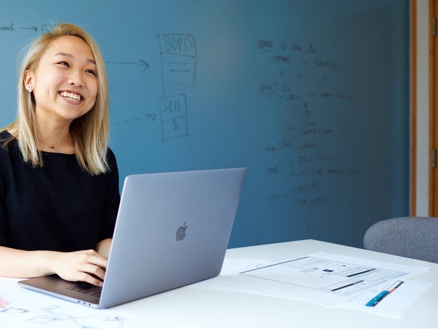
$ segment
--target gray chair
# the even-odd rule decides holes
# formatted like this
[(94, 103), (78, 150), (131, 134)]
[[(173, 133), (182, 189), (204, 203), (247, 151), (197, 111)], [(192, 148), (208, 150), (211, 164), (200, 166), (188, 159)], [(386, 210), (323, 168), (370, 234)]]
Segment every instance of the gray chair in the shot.
[(366, 232), (364, 236), (364, 249), (371, 250), (431, 262), (438, 263), (438, 218), (434, 217), (402, 217), (383, 220), (372, 225)]

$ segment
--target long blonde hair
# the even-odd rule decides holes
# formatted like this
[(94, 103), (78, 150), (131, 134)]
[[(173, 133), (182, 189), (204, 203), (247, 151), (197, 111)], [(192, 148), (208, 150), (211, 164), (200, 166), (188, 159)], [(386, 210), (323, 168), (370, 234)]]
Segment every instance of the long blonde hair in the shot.
[(32, 94), (25, 89), (24, 76), (26, 70), (35, 70), (38, 66), (40, 59), (52, 41), (63, 36), (75, 36), (80, 38), (88, 44), (93, 54), (96, 65), (98, 84), (98, 92), (94, 106), (89, 112), (73, 121), (70, 126), (70, 133), (74, 142), (76, 159), (83, 170), (94, 176), (108, 171), (107, 153), (109, 141), (109, 94), (107, 76), (102, 56), (97, 44), (87, 32), (78, 26), (71, 24), (62, 23), (53, 26), (50, 31), (42, 35), (31, 44), (21, 64), (18, 85), (18, 108), (16, 120), (2, 130), (14, 130), (14, 136), (18, 141), (20, 150), (25, 161), (31, 163), (34, 167), (43, 166), (42, 152), (38, 150), (36, 141), (39, 134), (35, 114), (35, 102)]

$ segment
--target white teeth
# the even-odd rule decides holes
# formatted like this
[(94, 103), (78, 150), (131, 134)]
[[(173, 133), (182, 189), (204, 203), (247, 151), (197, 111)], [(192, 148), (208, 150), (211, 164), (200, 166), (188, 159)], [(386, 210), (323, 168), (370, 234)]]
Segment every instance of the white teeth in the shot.
[(66, 91), (62, 91), (64, 92), (61, 92), (61, 96), (63, 96), (63, 97), (78, 101), (81, 99), (81, 96), (77, 94), (71, 93)]

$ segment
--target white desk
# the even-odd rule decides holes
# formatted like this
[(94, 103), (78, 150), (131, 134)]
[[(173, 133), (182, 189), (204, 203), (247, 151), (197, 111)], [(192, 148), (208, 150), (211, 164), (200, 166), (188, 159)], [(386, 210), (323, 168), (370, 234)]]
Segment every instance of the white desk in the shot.
[[(304, 240), (291, 242), (234, 249), (227, 250), (227, 259), (249, 258), (281, 261), (321, 251), (329, 253), (406, 265), (432, 268), (429, 272), (417, 276), (411, 279), (433, 282), (433, 286), (408, 309), (400, 321), (364, 312), (334, 308), (328, 308), (310, 303), (251, 294), (232, 292), (208, 291), (189, 286), (178, 289), (106, 310), (94, 310), (23, 289), (17, 286), (15, 279), (0, 278), (0, 296), (9, 301), (10, 305), (19, 308), (23, 300), (29, 301), (41, 307), (55, 304), (76, 314), (87, 314), (88, 318), (121, 315), (128, 319), (136, 319), (136, 324), (142, 323), (140, 327), (283, 327), (330, 327), (335, 328), (350, 327), (416, 327), (438, 327), (438, 264), (424, 262), (313, 240)], [(55, 323), (57, 327), (77, 327), (75, 321), (41, 321), (41, 317), (39, 322), (41, 328), (48, 328)], [(98, 322), (96, 327), (115, 327), (122, 323)], [(2, 314), (0, 308), (0, 327), (2, 327)], [(34, 321), (30, 327), (39, 327)], [(14, 315), (9, 313), (9, 319)]]

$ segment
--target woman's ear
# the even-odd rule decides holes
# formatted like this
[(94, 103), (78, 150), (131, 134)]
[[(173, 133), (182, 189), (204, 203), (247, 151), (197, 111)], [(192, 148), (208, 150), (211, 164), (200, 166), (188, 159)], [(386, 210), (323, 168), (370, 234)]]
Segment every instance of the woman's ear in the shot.
[(24, 76), (23, 80), (26, 90), (30, 93), (32, 92), (34, 87), (33, 84), (33, 75), (31, 71), (27, 70), (24, 72)]

